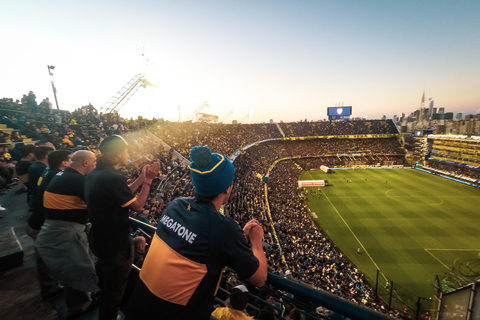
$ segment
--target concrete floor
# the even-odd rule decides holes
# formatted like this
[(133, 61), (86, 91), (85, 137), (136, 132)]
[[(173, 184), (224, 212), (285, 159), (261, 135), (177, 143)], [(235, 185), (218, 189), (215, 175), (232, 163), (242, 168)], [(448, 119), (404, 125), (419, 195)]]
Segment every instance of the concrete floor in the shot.
[[(9, 270), (0, 275), (0, 319), (5, 320), (62, 320), (61, 316), (65, 311), (64, 296), (60, 295), (54, 300), (50, 302), (44, 302), (41, 298), (39, 285), (36, 272), (33, 240), (26, 234), (25, 229), (29, 215), (27, 204), (27, 193), (17, 194), (15, 192), (22, 187), (16, 184), (12, 189), (6, 190), (6, 193), (0, 197), (0, 204), (8, 210), (0, 211), (0, 237), (8, 233), (11, 234), (12, 226), (18, 240), (22, 247), (24, 254), (23, 265)], [(78, 317), (79, 320), (96, 319), (98, 314), (98, 310), (94, 310), (89, 313)], [(4, 241), (0, 243), (0, 252), (3, 253), (11, 248), (12, 244)]]

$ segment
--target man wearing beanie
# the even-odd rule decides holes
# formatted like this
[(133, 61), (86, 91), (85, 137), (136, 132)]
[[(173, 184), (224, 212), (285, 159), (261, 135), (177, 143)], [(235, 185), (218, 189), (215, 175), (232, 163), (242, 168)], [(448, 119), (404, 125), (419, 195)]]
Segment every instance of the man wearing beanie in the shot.
[[(134, 257), (134, 250), (129, 221), (129, 209), (136, 211), (142, 210), (146, 202), (152, 181), (158, 173), (160, 168), (159, 162), (144, 167), (141, 174), (131, 185), (127, 185), (126, 179), (121, 172), (116, 171), (121, 167), (126, 165), (129, 158), (127, 142), (120, 136), (113, 135), (104, 139), (99, 147), (101, 154), (97, 161), (97, 167), (87, 175), (85, 183), (85, 198), (92, 228), (89, 234), (90, 247), (98, 259), (98, 270), (101, 283), (101, 292), (99, 316), (99, 320), (113, 320), (117, 319), (118, 310), (124, 293)], [(135, 191), (141, 187), (140, 192), (134, 195)]]
[[(127, 313), (127, 319), (209, 319), (213, 309), (215, 293), (225, 266), (233, 268), (241, 279), (245, 279), (257, 287), (263, 286), (267, 275), (267, 262), (262, 247), (263, 230), (258, 221), (252, 219), (242, 230), (234, 220), (219, 214), (220, 207), (226, 203), (230, 195), (235, 170), (231, 162), (223, 155), (212, 153), (207, 146), (193, 147), (189, 154), (191, 159), (190, 170), (196, 194), (196, 198), (176, 198), (164, 211), (159, 222), (149, 250), (140, 273), (140, 278), (132, 295)], [(247, 237), (250, 241), (251, 247), (247, 244)]]

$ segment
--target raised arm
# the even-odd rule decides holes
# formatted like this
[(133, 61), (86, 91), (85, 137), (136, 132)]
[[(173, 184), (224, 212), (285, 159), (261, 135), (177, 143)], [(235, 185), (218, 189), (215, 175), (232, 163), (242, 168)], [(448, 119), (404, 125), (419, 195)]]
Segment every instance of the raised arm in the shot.
[(251, 284), (257, 287), (263, 286), (267, 278), (267, 272), (268, 266), (267, 261), (262, 245), (262, 241), (264, 233), (261, 224), (256, 220), (251, 220), (245, 225), (244, 230), (245, 235), (250, 241), (252, 247), (252, 251), (255, 256), (259, 262), (259, 266), (257, 270), (248, 280)]
[[(140, 192), (136, 196), (136, 200), (127, 207), (134, 211), (139, 211), (143, 209), (149, 193), (151, 184), (153, 179), (158, 175), (160, 168), (160, 162), (156, 162), (150, 165), (146, 165), (142, 171), (142, 173), (144, 172), (145, 177), (142, 183), (142, 187)], [(139, 178), (133, 183), (135, 184)]]

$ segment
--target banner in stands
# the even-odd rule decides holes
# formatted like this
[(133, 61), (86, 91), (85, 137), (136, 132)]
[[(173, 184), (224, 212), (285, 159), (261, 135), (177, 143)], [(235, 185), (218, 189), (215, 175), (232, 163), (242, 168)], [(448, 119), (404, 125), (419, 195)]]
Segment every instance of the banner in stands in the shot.
[(321, 186), (328, 186), (328, 180), (299, 180), (298, 183), (298, 187), (304, 187)]
[(339, 135), (317, 136), (295, 137), (285, 137), (280, 139), (284, 141), (287, 140), (293, 141), (298, 140), (326, 139), (351, 139), (372, 138), (384, 138), (401, 137), (401, 134), (364, 134), (360, 135)]

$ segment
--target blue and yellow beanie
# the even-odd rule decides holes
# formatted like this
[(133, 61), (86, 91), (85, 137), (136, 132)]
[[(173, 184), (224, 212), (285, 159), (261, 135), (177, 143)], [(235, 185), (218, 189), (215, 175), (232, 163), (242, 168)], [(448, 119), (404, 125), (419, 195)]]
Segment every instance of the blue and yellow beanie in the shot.
[(196, 146), (191, 149), (190, 153), (190, 157), (192, 161), (189, 167), (191, 171), (191, 176), (195, 191), (199, 196), (208, 197), (216, 196), (227, 190), (229, 188), (233, 181), (235, 171), (233, 165), (228, 158), (220, 154), (212, 153), (209, 147), (205, 146)]

